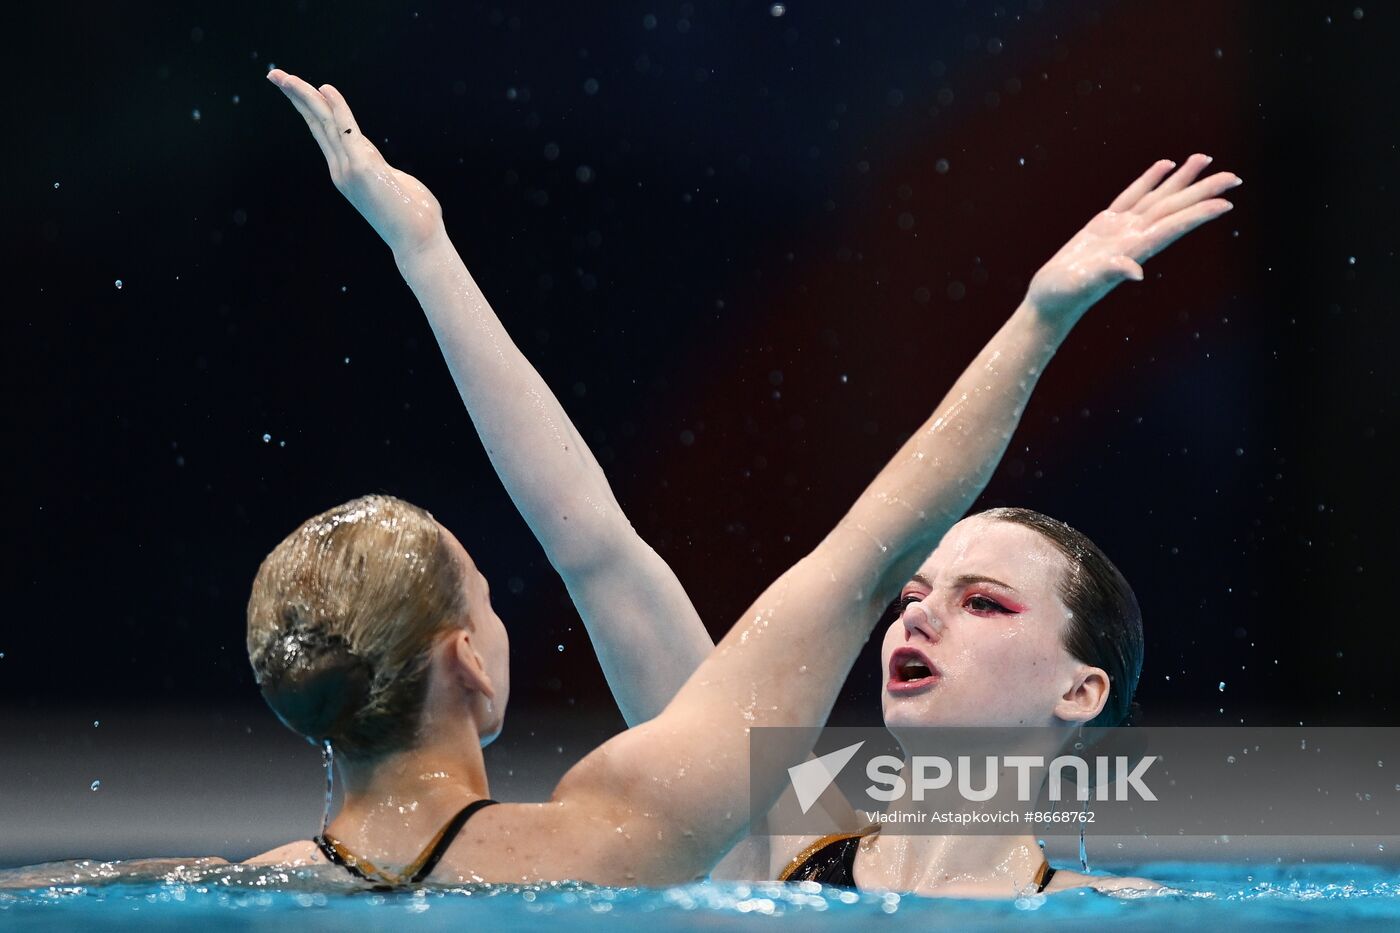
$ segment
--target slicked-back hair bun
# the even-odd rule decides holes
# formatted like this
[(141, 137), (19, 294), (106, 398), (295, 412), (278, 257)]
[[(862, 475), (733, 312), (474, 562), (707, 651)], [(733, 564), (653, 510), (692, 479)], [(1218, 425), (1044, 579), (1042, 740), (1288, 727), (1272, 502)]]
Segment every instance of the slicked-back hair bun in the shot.
[(372, 759), (413, 745), (426, 694), (432, 646), (447, 631), (469, 627), (464, 562), (454, 550), (444, 530), (428, 512), (394, 496), (372, 495), (352, 500), (307, 520), (266, 556), (254, 581), (247, 611), (249, 660), (266, 701), (286, 725), (315, 744), (331, 740), (337, 752), (354, 759)]
[(264, 698), (283, 723), (317, 745), (332, 738), (368, 703), (375, 674), (368, 661), (352, 652), (343, 636), (293, 630), (271, 648), (258, 676), (259, 685)]

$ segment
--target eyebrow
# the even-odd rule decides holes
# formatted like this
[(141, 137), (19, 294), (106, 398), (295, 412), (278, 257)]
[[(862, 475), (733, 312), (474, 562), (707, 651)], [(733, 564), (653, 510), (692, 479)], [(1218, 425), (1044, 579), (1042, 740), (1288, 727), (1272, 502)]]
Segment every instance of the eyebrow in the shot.
[[(989, 576), (977, 574), (964, 574), (954, 579), (952, 589), (960, 589), (967, 586), (979, 583), (987, 583), (1004, 588), (1012, 592), (1018, 592), (1015, 588), (1003, 582)], [(912, 581), (920, 584), (931, 590), (935, 589), (933, 583), (921, 573), (915, 572), (911, 577)]]

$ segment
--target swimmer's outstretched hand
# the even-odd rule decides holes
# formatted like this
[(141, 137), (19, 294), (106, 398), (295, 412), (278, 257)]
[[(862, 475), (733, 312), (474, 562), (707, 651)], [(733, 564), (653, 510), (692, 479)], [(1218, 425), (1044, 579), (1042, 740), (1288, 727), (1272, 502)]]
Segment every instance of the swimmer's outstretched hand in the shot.
[(434, 242), (444, 231), (441, 207), (435, 196), (418, 179), (389, 165), (367, 136), (363, 134), (342, 94), (328, 83), (317, 89), (295, 75), (273, 68), (266, 76), (283, 91), (306, 121), (326, 160), (335, 186), (367, 220), (397, 255), (409, 254)]
[(1086, 310), (1124, 280), (1142, 281), (1144, 275), (1141, 264), (1191, 230), (1228, 212), (1234, 205), (1220, 196), (1243, 182), (1237, 175), (1221, 171), (1199, 181), (1195, 180), (1211, 161), (1211, 157), (1196, 153), (1167, 178), (1176, 163), (1159, 160), (1086, 225), (1034, 275), (1025, 300), (1058, 323), (1072, 326)]

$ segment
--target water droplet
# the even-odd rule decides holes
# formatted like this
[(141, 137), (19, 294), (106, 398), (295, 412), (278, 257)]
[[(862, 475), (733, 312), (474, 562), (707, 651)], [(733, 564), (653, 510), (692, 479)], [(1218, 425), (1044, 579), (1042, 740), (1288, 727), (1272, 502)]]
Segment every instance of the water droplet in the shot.
[(53, 188), (55, 189), (59, 189), (60, 187), (60, 182), (54, 182), (53, 184)]
[(1349, 256), (1347, 261), (1349, 265), (1356, 265), (1356, 256)]
[(116, 279), (114, 284), (117, 289), (122, 289), (123, 285), (123, 281), (120, 279)]
[(201, 120), (202, 116), (201, 111), (197, 108), (192, 111), (192, 118), (195, 122)]
[(271, 435), (266, 433), (262, 437), (263, 443), (267, 443), (271, 441)]
[(1237, 761), (1234, 755), (1230, 755), (1226, 757), (1227, 763), (1233, 764)]
[(344, 358), (344, 363), (345, 365), (349, 365), (351, 361), (351, 357), (347, 356), (345, 357)]
[(90, 790), (94, 792), (99, 790), (101, 786), (101, 780), (94, 780), (90, 785)]
[(98, 728), (100, 725), (100, 720), (94, 720), (92, 724), (94, 728)]
[(557, 651), (562, 652), (565, 650), (563, 644), (558, 644), (557, 647)]
[(842, 384), (848, 384), (848, 374), (841, 374), (839, 379)]
[(347, 293), (348, 287), (344, 285), (343, 284), (340, 288), (341, 293)]
[(1218, 685), (1218, 690), (1223, 692), (1226, 687), (1226, 683), (1222, 680)]
[(949, 171), (950, 165), (947, 159), (939, 159), (934, 163), (935, 171), (940, 174), (945, 174)]
[(782, 3), (773, 3), (769, 9), (770, 15), (776, 18), (783, 16), (786, 12), (786, 6)]

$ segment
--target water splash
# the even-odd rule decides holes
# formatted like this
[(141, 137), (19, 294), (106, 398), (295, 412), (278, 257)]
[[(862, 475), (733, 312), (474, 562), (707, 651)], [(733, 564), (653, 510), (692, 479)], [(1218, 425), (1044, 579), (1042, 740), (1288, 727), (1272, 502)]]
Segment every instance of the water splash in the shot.
[(333, 797), (334, 779), (334, 756), (332, 744), (330, 739), (325, 739), (322, 746), (324, 767), (326, 778), (325, 792), (323, 808), (323, 816), (321, 824), (320, 835), (324, 836), (328, 828)]
[(1081, 817), (1079, 825), (1079, 848), (1078, 853), (1081, 866), (1081, 871), (1085, 873), (1089, 873), (1089, 865), (1087, 859), (1086, 834), (1088, 802), (1089, 802), (1087, 794), (1081, 809)]

